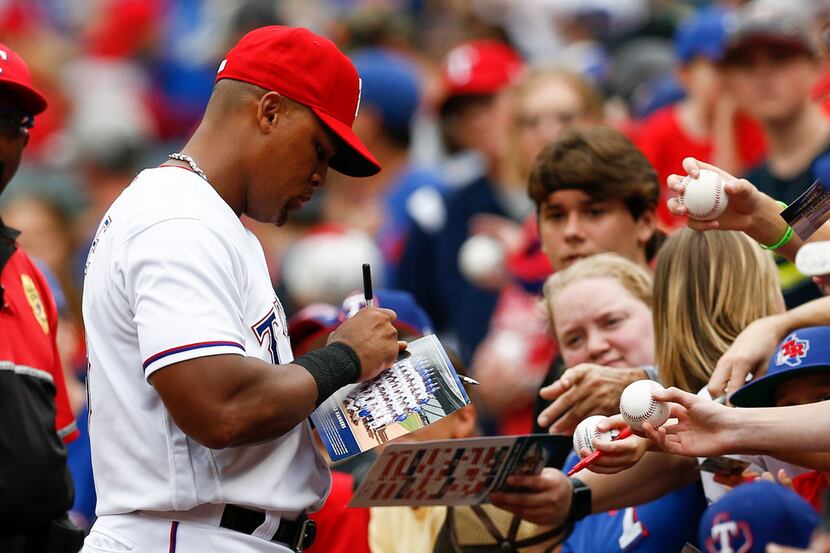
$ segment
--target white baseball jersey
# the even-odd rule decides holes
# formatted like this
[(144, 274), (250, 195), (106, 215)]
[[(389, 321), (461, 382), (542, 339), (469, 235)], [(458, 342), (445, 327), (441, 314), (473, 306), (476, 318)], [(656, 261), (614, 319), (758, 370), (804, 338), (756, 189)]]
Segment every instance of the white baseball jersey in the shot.
[(213, 188), (195, 173), (173, 166), (144, 170), (111, 206), (99, 227), (88, 256), (83, 299), (89, 361), (90, 437), (99, 516), (140, 510), (183, 511), (208, 503), (228, 503), (285, 513), (317, 507), (328, 492), (330, 477), (327, 465), (316, 449), (307, 420), (284, 435), (267, 443), (216, 450), (204, 447), (179, 429), (147, 378), (170, 364), (202, 356), (229, 354), (255, 357), (278, 365), (293, 361), (283, 310), (271, 285), (261, 245)]

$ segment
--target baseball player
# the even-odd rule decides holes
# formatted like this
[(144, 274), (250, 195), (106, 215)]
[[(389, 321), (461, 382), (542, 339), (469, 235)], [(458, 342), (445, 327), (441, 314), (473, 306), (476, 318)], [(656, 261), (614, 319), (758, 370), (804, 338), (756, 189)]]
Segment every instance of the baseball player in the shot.
[(380, 167), (351, 129), (359, 101), (360, 80), (352, 64), (329, 40), (302, 29), (273, 26), (258, 29), (244, 36), (219, 65), (216, 84), (201, 124), (185, 148), (160, 167), (143, 171), (113, 204), (99, 226), (87, 259), (83, 306), (89, 357), (90, 434), (99, 517), (86, 540), (84, 552), (117, 551), (190, 551), (277, 552), (300, 551), (313, 541), (313, 527), (304, 513), (321, 505), (331, 483), (328, 468), (314, 445), (307, 416), (340, 386), (372, 378), (394, 362), (400, 349), (392, 311), (366, 307), (332, 333), (326, 346), (293, 359), (283, 309), (272, 288), (260, 243), (240, 222), (240, 214), (281, 225), (324, 184), (328, 166), (351, 176), (376, 174)]

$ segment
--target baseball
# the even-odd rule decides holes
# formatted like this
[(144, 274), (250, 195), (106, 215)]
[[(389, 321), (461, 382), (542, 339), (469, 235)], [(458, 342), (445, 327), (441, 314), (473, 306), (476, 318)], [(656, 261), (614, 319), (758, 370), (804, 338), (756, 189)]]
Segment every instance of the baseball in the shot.
[(505, 252), (501, 242), (490, 236), (478, 234), (467, 239), (460, 248), (458, 256), (461, 273), (472, 282), (476, 282), (502, 269), (504, 262)]
[(695, 180), (689, 176), (684, 179), (685, 189), (679, 200), (687, 208), (689, 216), (694, 219), (706, 221), (715, 219), (723, 213), (728, 204), (728, 194), (724, 191), (722, 178), (714, 171), (703, 169)]
[(593, 415), (581, 421), (574, 431), (573, 440), (573, 449), (578, 453), (584, 449), (592, 453), (595, 451), (591, 441), (595, 438), (601, 441), (610, 441), (616, 437), (620, 432), (616, 428), (609, 431), (603, 432), (598, 431), (597, 424), (607, 417), (600, 415)]
[(620, 399), (620, 412), (624, 420), (635, 430), (642, 431), (645, 421), (656, 427), (661, 426), (669, 417), (669, 407), (667, 403), (656, 400), (652, 397), (652, 392), (663, 388), (660, 384), (652, 380), (643, 379), (632, 383), (625, 388)]

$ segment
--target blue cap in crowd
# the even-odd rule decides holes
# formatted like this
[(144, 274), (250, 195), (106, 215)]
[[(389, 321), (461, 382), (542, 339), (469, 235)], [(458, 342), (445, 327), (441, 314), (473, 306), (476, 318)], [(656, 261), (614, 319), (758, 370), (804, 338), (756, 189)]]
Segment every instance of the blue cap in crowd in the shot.
[(806, 501), (789, 489), (779, 484), (763, 480), (740, 485), (709, 506), (702, 516), (699, 531), (699, 544), (702, 551), (709, 553), (721, 552), (764, 553), (768, 543), (803, 548), (809, 544), (813, 532), (819, 523), (819, 515)]
[(819, 326), (802, 328), (788, 335), (779, 345), (768, 366), (766, 375), (750, 382), (735, 392), (729, 399), (732, 404), (741, 407), (769, 407), (775, 405), (775, 391), (783, 382), (802, 375), (830, 370), (830, 326)]
[[(374, 290), (373, 306), (394, 310), (398, 318), (392, 323), (397, 329), (406, 331), (415, 336), (421, 336), (434, 333), (434, 328), (431, 319), (410, 293), (405, 291), (386, 289)], [(365, 306), (365, 297), (361, 291), (346, 298), (341, 309), (341, 321), (350, 317)]]
[(385, 125), (391, 128), (400, 129), (408, 128), (420, 102), (420, 88), (419, 75), (414, 65), (404, 56), (391, 50), (382, 48), (367, 48), (350, 54), (350, 58), (354, 64), (362, 81), (361, 107), (372, 106), (379, 112)]
[[(294, 355), (301, 355), (315, 347), (319, 347), (320, 339), (334, 330), (343, 322), (365, 306), (365, 298), (363, 292), (356, 292), (346, 298), (340, 307), (322, 303), (311, 304), (300, 310), (288, 320), (288, 329)], [(386, 289), (374, 290), (373, 306), (394, 310), (398, 318), (392, 323), (397, 329), (416, 337), (434, 333), (434, 327), (430, 318), (409, 292)]]
[(702, 57), (713, 62), (720, 62), (725, 50), (727, 35), (726, 22), (729, 14), (726, 10), (716, 7), (710, 7), (699, 11), (682, 21), (676, 30), (674, 37), (676, 54), (681, 63), (685, 64), (697, 57)]

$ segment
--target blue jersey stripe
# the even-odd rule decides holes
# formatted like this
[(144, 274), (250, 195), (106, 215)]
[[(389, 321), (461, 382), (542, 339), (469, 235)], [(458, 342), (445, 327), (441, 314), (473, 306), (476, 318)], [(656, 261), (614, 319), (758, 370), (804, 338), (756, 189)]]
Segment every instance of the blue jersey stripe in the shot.
[(228, 341), (209, 341), (190, 344), (168, 349), (153, 355), (143, 362), (143, 368), (146, 369), (149, 365), (158, 360), (168, 356), (197, 349), (212, 347), (220, 347), (227, 346), (239, 348), (244, 351), (244, 347), (239, 343)]

